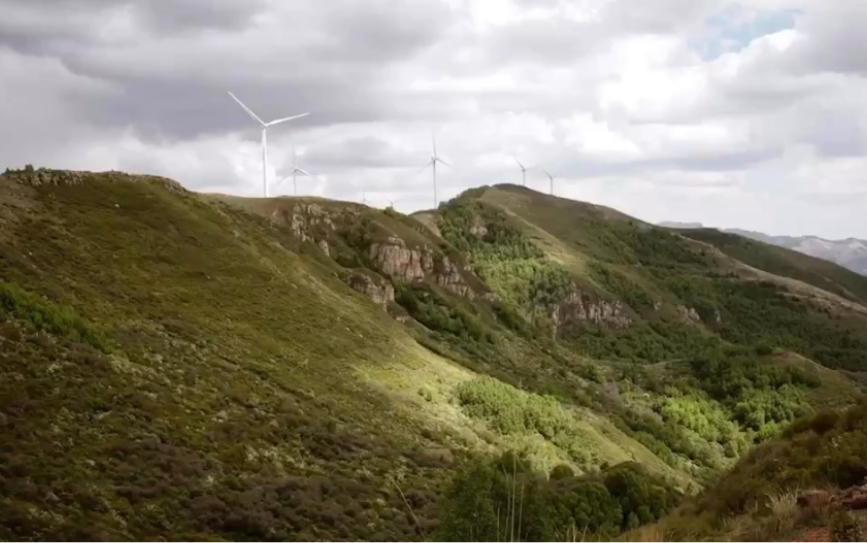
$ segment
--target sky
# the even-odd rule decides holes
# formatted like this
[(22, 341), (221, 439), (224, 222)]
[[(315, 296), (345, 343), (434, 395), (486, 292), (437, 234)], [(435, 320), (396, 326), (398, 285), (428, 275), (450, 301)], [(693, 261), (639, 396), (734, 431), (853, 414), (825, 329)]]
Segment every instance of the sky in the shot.
[(692, 221), (777, 234), (867, 238), (867, 47), (867, 2), (851, 0), (243, 0), (0, 0), (0, 168), (34, 166), (97, 171), (110, 169), (170, 176), (191, 190), (257, 196), (263, 194), (259, 127), (226, 93), (231, 90), (265, 121), (306, 112), (310, 115), (268, 129), (271, 194), (291, 194), (292, 150), (311, 177), (298, 177), (299, 193), (394, 206), (404, 213), (433, 206), (432, 172), (421, 170), (430, 159), (433, 132), (439, 155), (452, 166), (437, 168), (440, 201), (474, 186), (522, 182), (515, 157), (528, 167), (527, 184), (548, 192), (547, 171), (553, 174), (558, 196), (610, 206), (648, 221)]

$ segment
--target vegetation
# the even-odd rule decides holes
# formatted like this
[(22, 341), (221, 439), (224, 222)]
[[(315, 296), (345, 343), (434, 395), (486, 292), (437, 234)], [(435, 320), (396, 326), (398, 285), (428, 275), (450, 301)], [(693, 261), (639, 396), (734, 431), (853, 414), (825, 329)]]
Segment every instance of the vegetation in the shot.
[(469, 416), (487, 420), (500, 434), (537, 433), (559, 448), (577, 465), (585, 469), (593, 465), (598, 465), (603, 461), (593, 457), (587, 447), (588, 441), (585, 430), (581, 427), (575, 414), (568, 411), (553, 396), (540, 396), (522, 392), (493, 378), (485, 377), (462, 383), (455, 388), (458, 402)]
[[(800, 419), (788, 427), (780, 436), (750, 451), (732, 470), (704, 492), (694, 503), (685, 505), (671, 518), (665, 521), (671, 537), (688, 539), (712, 537), (732, 537), (731, 526), (736, 521), (766, 532), (766, 538), (797, 537), (793, 534), (781, 534), (779, 525), (769, 526), (765, 520), (780, 519), (784, 514), (776, 508), (780, 496), (797, 496), (800, 490), (845, 488), (862, 483), (867, 475), (867, 465), (863, 453), (867, 444), (867, 399), (843, 411), (826, 410)], [(817, 521), (842, 537), (857, 531), (858, 527), (846, 513), (824, 509), (817, 511), (805, 507), (787, 526), (790, 531)], [(738, 536), (755, 539), (754, 532)]]
[(445, 541), (530, 541), (611, 539), (621, 532), (657, 520), (671, 509), (677, 501), (677, 493), (662, 481), (649, 475), (637, 464), (622, 464), (591, 475), (578, 477), (562, 473), (557, 477), (534, 471), (527, 459), (512, 452), (498, 457), (476, 460), (458, 471), (449, 484), (440, 503), (441, 524), (436, 536)]
[(70, 308), (55, 304), (26, 291), (16, 284), (0, 280), (0, 318), (7, 320), (19, 319), (25, 322), (32, 330), (47, 331), (72, 341), (86, 343), (102, 351), (107, 351), (107, 343), (101, 332), (87, 323)]
[[(860, 309), (814, 289), (808, 293), (773, 275), (759, 281), (706, 245), (600, 207), (552, 198), (514, 187), (478, 188), (440, 207), (433, 222), (347, 203), (287, 198), (265, 200), (196, 195), (163, 178), (30, 169), (0, 175), (0, 426), (16, 447), (0, 448), (0, 539), (348, 539), (613, 538), (639, 526), (646, 530), (676, 505), (679, 493), (708, 485), (699, 514), (734, 514), (798, 484), (843, 483), (862, 474), (854, 452), (862, 445), (842, 416), (821, 408), (851, 401), (861, 390), (867, 325)], [(428, 267), (423, 278), (388, 277), (374, 260), (373, 246), (395, 240), (440, 264), (446, 256), (475, 295), (465, 295)], [(799, 421), (784, 435), (815, 453), (775, 452), (775, 463), (761, 460), (790, 421), (816, 410), (822, 418), (802, 432)], [(373, 277), (382, 294), (375, 305), (341, 281), (354, 273)], [(731, 477), (744, 491), (709, 486), (741, 458)], [(857, 281), (847, 276), (845, 290), (857, 293)]]

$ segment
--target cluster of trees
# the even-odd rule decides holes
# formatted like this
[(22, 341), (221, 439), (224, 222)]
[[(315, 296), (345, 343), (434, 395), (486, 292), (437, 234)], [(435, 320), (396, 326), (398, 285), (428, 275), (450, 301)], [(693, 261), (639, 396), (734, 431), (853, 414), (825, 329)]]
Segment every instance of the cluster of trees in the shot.
[(561, 266), (547, 260), (543, 251), (532, 242), (519, 227), (512, 223), (506, 214), (500, 210), (477, 202), (459, 200), (441, 208), (438, 226), (443, 236), (450, 244), (466, 253), (477, 274), (500, 294), (503, 304), (510, 304), (529, 322), (533, 322), (535, 326), (542, 326), (538, 321), (547, 319), (544, 309), (551, 304), (564, 299), (569, 293), (572, 281), (568, 272)]
[(463, 410), (470, 416), (487, 421), (494, 429), (503, 434), (537, 433), (566, 453), (573, 462), (583, 467), (590, 466), (594, 461), (592, 453), (586, 449), (587, 439), (574, 414), (562, 406), (556, 398), (524, 392), (491, 377), (482, 377), (461, 383), (456, 388), (456, 397)]
[(447, 333), (466, 340), (480, 342), (495, 343), (495, 338), (493, 332), (486, 328), (480, 319), (461, 306), (447, 301), (428, 285), (424, 283), (414, 283), (410, 284), (398, 283), (395, 287), (395, 301), (403, 307), (417, 320), (432, 330)]
[(619, 242), (629, 249), (619, 251), (621, 258), (613, 261), (621, 263), (667, 269), (691, 266), (702, 266), (707, 264), (708, 258), (704, 250), (696, 250), (685, 240), (679, 236), (661, 228), (638, 225), (632, 222), (616, 223), (610, 220), (603, 227), (610, 229)]
[(456, 473), (440, 498), (438, 538), (447, 541), (529, 541), (611, 539), (622, 531), (655, 521), (672, 509), (679, 499), (679, 494), (663, 481), (649, 474), (639, 466), (633, 463), (617, 465), (602, 472), (584, 476), (575, 476), (569, 466), (558, 466), (548, 475), (534, 470), (524, 456), (509, 452), (498, 457), (478, 459)]
[(776, 433), (780, 426), (810, 412), (810, 407), (803, 394), (802, 389), (820, 385), (818, 378), (795, 367), (779, 367), (767, 359), (762, 360), (758, 353), (765, 352), (763, 347), (758, 347), (755, 352), (742, 348), (730, 347), (710, 355), (693, 359), (690, 364), (699, 386), (713, 398), (729, 408), (733, 417), (744, 429), (754, 431), (758, 441)]

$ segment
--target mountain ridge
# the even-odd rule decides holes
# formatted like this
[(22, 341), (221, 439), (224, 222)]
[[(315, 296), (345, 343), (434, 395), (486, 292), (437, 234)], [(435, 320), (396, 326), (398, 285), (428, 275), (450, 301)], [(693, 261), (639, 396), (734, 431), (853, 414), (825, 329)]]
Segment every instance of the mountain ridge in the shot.
[[(0, 498), (0, 536), (7, 538), (412, 539), (465, 537), (463, 512), (498, 510), (500, 494), (479, 495), (480, 486), (457, 475), (485, 455), (519, 453), (544, 502), (537, 511), (562, 511), (556, 500), (602, 495), (628, 503), (625, 491), (665, 495), (651, 511), (625, 509), (588, 519), (590, 530), (611, 536), (661, 517), (678, 494), (695, 492), (802, 413), (845, 405), (864, 392), (861, 378), (867, 371), (867, 280), (835, 266), (813, 274), (809, 257), (756, 244), (733, 248), (727, 239), (672, 233), (607, 208), (504, 185), (472, 189), (436, 209), (412, 216), (317, 198), (248, 198), (196, 194), (167, 179), (111, 172), (91, 173), (39, 169), (8, 172), (0, 177), (0, 421), (18, 440), (16, 449), (0, 452), (5, 497)], [(546, 518), (538, 525), (568, 528), (578, 517)], [(567, 474), (556, 489), (544, 490), (554, 472)], [(464, 498), (485, 507), (458, 507)]]
[[(862, 275), (867, 275), (867, 240), (860, 239), (853, 237), (833, 240), (811, 235), (797, 236), (777, 236), (736, 228), (727, 228), (722, 231), (790, 249), (835, 263), (845, 267)], [(695, 229), (706, 228), (700, 223), (661, 222), (659, 226), (681, 229)]]

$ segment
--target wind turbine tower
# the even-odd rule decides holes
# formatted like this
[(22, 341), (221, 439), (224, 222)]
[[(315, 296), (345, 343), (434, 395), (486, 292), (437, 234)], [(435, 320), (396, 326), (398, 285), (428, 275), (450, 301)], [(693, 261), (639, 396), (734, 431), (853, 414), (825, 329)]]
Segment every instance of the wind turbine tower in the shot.
[(433, 154), (430, 160), (419, 172), (424, 171), (427, 167), (432, 167), (433, 179), (433, 189), (434, 209), (436, 209), (438, 204), (437, 193), (437, 181), (436, 174), (437, 168), (437, 163), (442, 163), (443, 165), (451, 167), (450, 164), (438, 157), (437, 153), (434, 134), (432, 132), (432, 138)]
[(266, 123), (242, 102), (230, 91), (227, 93), (256, 121), (262, 126), (262, 170), (264, 195), (267, 199), (269, 195), (269, 187), (267, 179), (267, 128), (291, 120), (309, 115), (309, 113), (304, 113), (284, 118), (274, 120)]
[(553, 195), (554, 193), (554, 176), (545, 170), (542, 171), (546, 174), (545, 175), (549, 177), (550, 187), (550, 194)]
[(523, 165), (517, 158), (513, 157), (515, 161), (519, 166), (522, 172), (522, 178), (523, 186), (527, 187), (526, 186), (526, 173), (527, 169)]
[(278, 184), (286, 179), (291, 176), (293, 180), (293, 194), (297, 196), (297, 174), (301, 173), (300, 174), (308, 176), (313, 176), (305, 170), (298, 167), (297, 162), (297, 156), (294, 144), (292, 147), (293, 161), (292, 165), (293, 167), (292, 171), (287, 175), (282, 178), (278, 182)]

